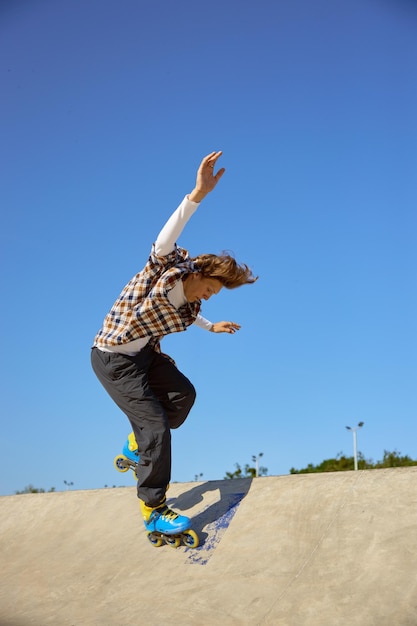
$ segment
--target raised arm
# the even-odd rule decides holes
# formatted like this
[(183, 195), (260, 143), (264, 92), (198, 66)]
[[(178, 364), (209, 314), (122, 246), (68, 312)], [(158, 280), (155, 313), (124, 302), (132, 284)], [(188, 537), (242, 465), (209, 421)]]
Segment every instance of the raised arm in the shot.
[(165, 256), (173, 250), (176, 242), (187, 222), (198, 207), (198, 203), (202, 201), (209, 192), (213, 190), (224, 173), (226, 169), (222, 168), (214, 175), (214, 167), (217, 160), (223, 152), (214, 152), (206, 156), (202, 161), (197, 172), (195, 187), (170, 217), (160, 232), (155, 243), (155, 253), (159, 256)]

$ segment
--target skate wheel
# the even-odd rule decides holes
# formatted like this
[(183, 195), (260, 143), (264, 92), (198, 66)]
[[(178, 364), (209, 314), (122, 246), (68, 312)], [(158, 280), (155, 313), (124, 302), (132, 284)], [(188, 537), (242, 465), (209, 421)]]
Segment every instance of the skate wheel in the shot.
[(154, 547), (161, 547), (163, 542), (161, 537), (153, 534), (153, 533), (149, 531), (147, 534), (147, 537), (149, 541)]
[(117, 471), (122, 472), (127, 472), (129, 468), (128, 464), (126, 464), (126, 461), (128, 461), (127, 457), (123, 455), (119, 455), (115, 457), (114, 461), (114, 465)]
[(181, 542), (180, 538), (175, 536), (165, 536), (164, 538), (167, 545), (168, 545), (173, 548), (177, 548), (180, 546)]
[(191, 530), (187, 530), (182, 533), (184, 545), (191, 548), (197, 548), (199, 544), (199, 540), (198, 536), (194, 531), (190, 529)]

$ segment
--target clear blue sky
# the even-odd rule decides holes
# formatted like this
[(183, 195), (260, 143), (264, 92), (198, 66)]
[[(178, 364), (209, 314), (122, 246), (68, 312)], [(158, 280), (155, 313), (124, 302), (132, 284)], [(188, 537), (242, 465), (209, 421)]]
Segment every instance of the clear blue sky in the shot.
[(3, 0), (0, 10), (1, 134), (1, 373), (0, 494), (11, 494), (31, 483), (37, 487), (65, 489), (64, 479), (78, 489), (135, 484), (130, 474), (117, 473), (112, 464), (130, 430), (128, 421), (102, 390), (90, 367), (90, 346), (102, 320), (123, 286), (144, 265), (152, 242), (168, 216), (191, 189), (200, 158), (212, 150), (222, 150), (226, 175), (186, 228), (179, 243), (194, 253), (230, 250), (260, 276), (257, 284), (221, 294), (203, 306), (203, 314), (212, 321), (232, 319), (243, 326), (236, 336), (216, 335), (194, 328), (163, 340), (163, 347), (197, 386), (198, 400), (184, 427), (173, 433), (173, 481), (219, 479), (260, 452), (270, 474), (282, 474), (342, 453), (352, 455), (352, 435), (344, 428), (365, 421), (357, 445), (367, 458), (380, 459), (387, 448), (417, 458), (417, 183), (417, 5), (407, 0), (271, 0), (222, 2), (114, 0)]

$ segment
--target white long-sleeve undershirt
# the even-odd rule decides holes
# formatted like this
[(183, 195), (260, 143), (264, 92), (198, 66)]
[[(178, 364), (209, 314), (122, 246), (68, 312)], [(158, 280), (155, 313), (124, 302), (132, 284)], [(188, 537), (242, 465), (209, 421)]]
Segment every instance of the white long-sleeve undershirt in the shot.
[(167, 221), (161, 230), (155, 242), (155, 253), (159, 256), (165, 256), (174, 250), (175, 244), (178, 240), (186, 224), (197, 209), (199, 204), (189, 200), (186, 196), (181, 203)]
[[(175, 244), (183, 230), (187, 222), (197, 209), (199, 204), (189, 200), (186, 196), (178, 207), (170, 217), (159, 233), (154, 245), (154, 251), (157, 256), (165, 256), (174, 250)], [(140, 351), (148, 342), (150, 338), (138, 338), (126, 344), (115, 347), (111, 347), (101, 348), (102, 350), (127, 354), (132, 356)], [(173, 306), (178, 309), (187, 302), (186, 301), (182, 281), (178, 281), (174, 287), (168, 294), (168, 299)], [(206, 330), (210, 330), (212, 326), (211, 322), (199, 314), (193, 324)]]
[[(155, 242), (155, 253), (159, 256), (165, 256), (174, 250), (175, 244), (182, 232), (186, 224), (197, 209), (200, 204), (189, 200), (187, 195), (178, 207), (170, 217), (160, 232)], [(172, 290), (168, 293), (168, 299), (177, 309), (181, 306), (186, 303), (182, 281), (179, 281)], [(210, 330), (212, 326), (211, 322), (198, 314), (194, 324), (206, 330)]]

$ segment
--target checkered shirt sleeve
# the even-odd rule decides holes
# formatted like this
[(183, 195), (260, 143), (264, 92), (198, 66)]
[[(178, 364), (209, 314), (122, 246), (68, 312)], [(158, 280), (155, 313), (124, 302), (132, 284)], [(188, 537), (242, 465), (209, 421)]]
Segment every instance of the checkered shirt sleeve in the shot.
[(150, 344), (159, 350), (159, 342), (162, 337), (170, 333), (184, 331), (189, 325), (193, 323), (200, 309), (200, 303), (187, 303), (178, 310), (168, 301), (168, 294), (178, 280), (195, 268), (186, 250), (178, 246), (168, 255), (160, 258), (156, 255), (153, 246), (149, 259), (143, 270), (135, 275), (125, 287), (104, 320), (102, 328), (97, 334), (94, 341), (94, 346), (100, 347), (124, 345), (138, 338), (150, 337)]

